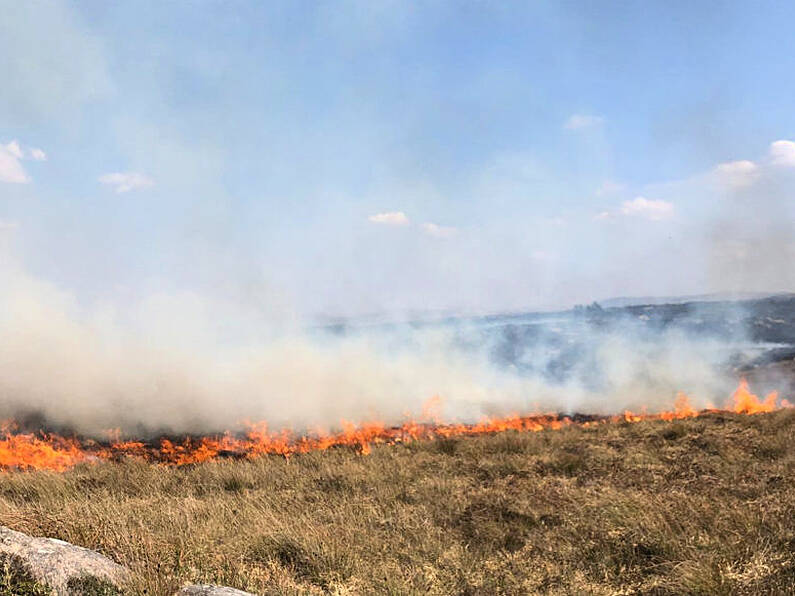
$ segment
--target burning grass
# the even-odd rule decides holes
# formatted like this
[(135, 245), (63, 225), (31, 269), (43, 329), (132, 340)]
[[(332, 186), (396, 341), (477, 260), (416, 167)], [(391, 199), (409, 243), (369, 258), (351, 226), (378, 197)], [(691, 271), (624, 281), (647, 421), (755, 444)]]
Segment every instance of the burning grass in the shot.
[[(394, 444), (422, 440), (447, 440), (454, 437), (482, 435), (511, 430), (520, 432), (554, 430), (574, 425), (589, 426), (622, 420), (633, 422), (657, 419), (667, 421), (689, 418), (717, 410), (696, 411), (685, 394), (679, 393), (671, 410), (652, 414), (627, 412), (617, 416), (576, 416), (572, 418), (555, 414), (486, 418), (475, 424), (441, 423), (435, 414), (440, 404), (440, 397), (432, 397), (423, 410), (424, 422), (409, 420), (399, 426), (388, 427), (378, 422), (356, 425), (343, 421), (339, 432), (329, 433), (318, 431), (312, 434), (297, 434), (284, 430), (275, 433), (269, 432), (266, 423), (250, 424), (246, 432), (238, 436), (228, 433), (218, 436), (165, 438), (152, 442), (120, 439), (120, 431), (108, 431), (116, 439), (100, 442), (42, 432), (32, 433), (18, 432), (15, 422), (9, 420), (0, 429), (0, 469), (43, 469), (62, 471), (80, 463), (137, 458), (154, 463), (177, 465), (188, 465), (225, 457), (252, 459), (267, 455), (281, 455), (285, 457), (338, 447), (349, 447), (364, 455), (370, 454), (373, 444)], [(775, 391), (762, 400), (749, 391), (747, 382), (743, 379), (726, 407), (731, 412), (749, 414), (773, 411), (780, 407), (792, 407), (787, 400), (779, 400)]]
[(159, 466), (138, 458), (78, 464), (65, 472), (39, 471), (0, 476), (0, 523), (28, 533), (56, 537), (105, 552), (134, 570), (130, 594), (170, 594), (185, 581), (215, 582), (265, 594), (341, 593), (446, 594), (588, 593), (593, 594), (786, 594), (795, 583), (795, 409), (751, 415), (714, 411), (670, 421), (656, 417), (634, 422), (623, 419), (611, 423), (573, 424), (554, 430), (452, 436), (390, 445), (374, 443), (367, 458), (353, 449), (331, 449), (251, 459), (223, 459), (183, 466)]

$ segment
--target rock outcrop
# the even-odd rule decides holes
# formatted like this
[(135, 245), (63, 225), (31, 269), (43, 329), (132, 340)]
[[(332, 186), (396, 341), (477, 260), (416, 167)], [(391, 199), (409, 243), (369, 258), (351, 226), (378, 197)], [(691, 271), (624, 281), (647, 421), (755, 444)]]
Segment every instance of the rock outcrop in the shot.
[[(0, 593), (10, 593), (39, 594), (50, 593), (54, 596), (67, 596), (91, 594), (106, 596), (124, 594), (123, 586), (129, 575), (129, 570), (97, 552), (56, 539), (34, 537), (0, 526), (0, 572), (10, 576), (0, 588)], [(208, 584), (185, 585), (174, 596), (257, 596), (251, 593), (228, 587)]]
[(96, 592), (98, 586), (102, 586), (102, 593), (112, 593), (120, 588), (128, 576), (129, 570), (97, 552), (55, 539), (34, 537), (0, 526), (0, 554), (11, 566), (19, 568), (35, 582), (52, 590), (53, 595), (65, 596), (81, 592), (81, 586), (93, 586)]

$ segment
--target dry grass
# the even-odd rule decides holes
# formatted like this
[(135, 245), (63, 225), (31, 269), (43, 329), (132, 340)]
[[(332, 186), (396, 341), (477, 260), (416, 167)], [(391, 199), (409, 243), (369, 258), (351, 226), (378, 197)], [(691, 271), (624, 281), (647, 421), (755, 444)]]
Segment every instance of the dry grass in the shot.
[(273, 457), (250, 462), (221, 461), (178, 470), (133, 462), (84, 466), (67, 473), (17, 473), (0, 476), (0, 523), (30, 534), (55, 537), (102, 551), (135, 571), (129, 594), (169, 594), (186, 582), (213, 582), (265, 594), (333, 593), (342, 594), (792, 594), (795, 578), (795, 410), (753, 416), (715, 415), (671, 423), (653, 422), (493, 436), (379, 447), (366, 457), (341, 449), (284, 459)]

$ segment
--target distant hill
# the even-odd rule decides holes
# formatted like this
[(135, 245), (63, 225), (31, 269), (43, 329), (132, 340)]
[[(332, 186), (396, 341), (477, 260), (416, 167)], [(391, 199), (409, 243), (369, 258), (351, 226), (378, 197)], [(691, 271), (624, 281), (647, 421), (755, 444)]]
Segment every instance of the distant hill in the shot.
[[(436, 324), (460, 321), (503, 322), (518, 319), (541, 319), (569, 314), (576, 309), (563, 308), (559, 309), (522, 310), (499, 312), (470, 312), (447, 310), (409, 310), (398, 312), (376, 312), (352, 316), (318, 315), (313, 320), (313, 327), (330, 329), (359, 328), (406, 324)], [(630, 307), (645, 306), (680, 305), (688, 303), (705, 302), (709, 303), (763, 300), (767, 298), (795, 298), (795, 292), (724, 292), (693, 295), (661, 296), (614, 297), (596, 301), (602, 309), (620, 309)]]
[(644, 305), (679, 304), (691, 302), (712, 302), (737, 301), (761, 299), (776, 296), (793, 295), (787, 292), (721, 292), (697, 295), (675, 296), (652, 296), (630, 297), (616, 297), (598, 301), (603, 308), (620, 308), (629, 306)]

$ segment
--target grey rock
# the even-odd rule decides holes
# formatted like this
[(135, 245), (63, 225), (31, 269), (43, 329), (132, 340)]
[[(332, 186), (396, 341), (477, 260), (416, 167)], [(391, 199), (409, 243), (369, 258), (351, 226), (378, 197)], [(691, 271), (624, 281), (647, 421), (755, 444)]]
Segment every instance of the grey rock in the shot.
[(69, 596), (70, 592), (68, 585), (69, 581), (86, 578), (94, 578), (120, 587), (128, 577), (129, 570), (97, 552), (55, 539), (34, 537), (0, 526), (0, 554), (15, 560), (26, 570), (35, 581), (52, 589), (55, 596)]
[(175, 596), (255, 596), (254, 594), (228, 587), (205, 584), (195, 584), (186, 586), (176, 593)]

